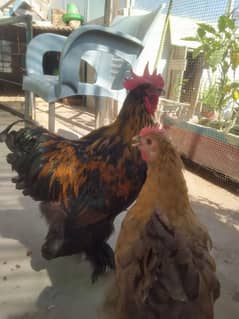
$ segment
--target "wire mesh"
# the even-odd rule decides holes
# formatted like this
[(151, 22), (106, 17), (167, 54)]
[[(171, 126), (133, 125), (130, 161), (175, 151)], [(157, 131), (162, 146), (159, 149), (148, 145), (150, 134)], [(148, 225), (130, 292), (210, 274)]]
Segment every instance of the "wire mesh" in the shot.
[[(235, 50), (239, 51), (239, 35), (238, 31), (239, 11), (239, 0), (234, 1), (216, 0), (188, 0), (154, 1), (135, 0), (134, 5), (135, 9), (152, 10), (165, 3), (163, 15), (169, 14), (169, 19), (165, 34), (161, 36), (163, 47), (157, 69), (163, 74), (165, 81), (165, 95), (161, 98), (159, 106), (159, 117), (164, 123), (168, 130), (168, 134), (188, 164), (197, 165), (208, 172), (212, 172), (220, 184), (234, 185), (239, 183), (239, 170), (238, 166), (239, 156), (239, 67), (232, 64), (232, 55)], [(199, 37), (201, 31), (201, 41), (189, 41), (188, 37)], [(200, 24), (204, 25), (199, 32)], [(235, 90), (238, 95), (235, 99)], [(231, 23), (235, 23), (234, 29)], [(225, 23), (230, 23), (226, 27)], [(201, 46), (201, 50), (196, 49)]]
[(18, 93), (21, 89), (21, 85), (24, 67), (24, 57), (26, 49), (26, 44), (25, 31), (23, 27), (11, 26), (7, 25), (5, 26), (1, 26), (0, 33), (0, 76), (1, 86), (0, 90), (1, 94), (8, 93), (17, 89)]

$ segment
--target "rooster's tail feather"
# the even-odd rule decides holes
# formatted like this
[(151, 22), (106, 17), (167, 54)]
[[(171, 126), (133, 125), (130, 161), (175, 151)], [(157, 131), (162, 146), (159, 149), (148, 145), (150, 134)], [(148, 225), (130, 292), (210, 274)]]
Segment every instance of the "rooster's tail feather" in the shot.
[(27, 123), (32, 125), (36, 125), (37, 124), (33, 121), (22, 119), (15, 121), (9, 125), (1, 132), (0, 133), (0, 143), (6, 143), (9, 149), (12, 151), (13, 147), (14, 149), (15, 143), (16, 131), (10, 131), (14, 125), (15, 125), (22, 122)]

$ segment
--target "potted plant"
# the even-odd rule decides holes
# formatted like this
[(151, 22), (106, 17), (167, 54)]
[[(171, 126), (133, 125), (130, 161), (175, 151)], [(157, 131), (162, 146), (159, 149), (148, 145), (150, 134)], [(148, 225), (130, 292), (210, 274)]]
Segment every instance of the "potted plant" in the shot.
[[(163, 123), (170, 138), (181, 154), (200, 165), (211, 169), (224, 175), (239, 183), (239, 171), (238, 167), (239, 159), (239, 136), (235, 135), (239, 130), (236, 126), (239, 121), (239, 83), (235, 81), (235, 74), (239, 64), (239, 35), (234, 21), (231, 16), (224, 15), (218, 18), (217, 28), (205, 23), (200, 23), (195, 37), (185, 38), (189, 40), (199, 41), (199, 47), (193, 51), (194, 58), (203, 52), (205, 64), (205, 68), (208, 68), (212, 76), (210, 85), (202, 92), (201, 99), (204, 118), (200, 119), (200, 123), (194, 123), (193, 120), (187, 121), (176, 120), (165, 116)], [(225, 120), (225, 110), (228, 106), (231, 113), (230, 119)], [(213, 114), (214, 118), (210, 118)], [(215, 114), (217, 115), (215, 120)]]
[(200, 101), (202, 104), (202, 108), (201, 113), (203, 117), (210, 119), (215, 119), (217, 114), (215, 108), (215, 104), (216, 104), (219, 102), (217, 101), (218, 97), (218, 86), (214, 84), (207, 88), (203, 91), (201, 96)]
[(203, 23), (199, 23), (198, 29), (195, 37), (188, 37), (184, 40), (197, 41), (199, 45), (193, 52), (193, 58), (197, 57), (202, 51), (204, 55), (205, 65), (209, 70), (215, 80), (203, 94), (203, 103), (210, 105), (210, 109), (218, 112), (218, 125), (219, 129), (224, 129), (222, 128), (230, 129), (231, 123), (225, 123), (223, 116), (223, 111), (227, 106), (231, 104), (233, 109), (235, 99), (233, 97), (234, 92), (239, 89), (239, 83), (235, 81), (235, 76), (231, 78), (229, 76), (230, 71), (234, 76), (239, 63), (239, 35), (237, 31), (237, 27), (235, 21), (231, 15), (223, 15), (219, 17), (217, 24), (217, 28), (212, 26), (211, 24)]

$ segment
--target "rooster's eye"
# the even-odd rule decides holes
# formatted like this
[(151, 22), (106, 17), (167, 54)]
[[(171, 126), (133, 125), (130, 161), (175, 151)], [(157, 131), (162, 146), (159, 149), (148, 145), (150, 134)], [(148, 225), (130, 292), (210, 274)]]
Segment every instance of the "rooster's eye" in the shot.
[(152, 143), (151, 139), (147, 138), (146, 141), (147, 144), (149, 145), (153, 144)]

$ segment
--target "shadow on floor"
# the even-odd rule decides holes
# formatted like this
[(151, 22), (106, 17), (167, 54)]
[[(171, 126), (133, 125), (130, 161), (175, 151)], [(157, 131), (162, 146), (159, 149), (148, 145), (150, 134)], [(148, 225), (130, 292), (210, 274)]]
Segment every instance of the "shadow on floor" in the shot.
[[(52, 318), (56, 319), (91, 318), (91, 319), (98, 318), (98, 308), (102, 301), (110, 274), (107, 274), (99, 280), (96, 284), (92, 285), (91, 280), (91, 266), (86, 260), (78, 255), (60, 258), (51, 261), (47, 261), (42, 258), (40, 252), (41, 246), (47, 231), (47, 227), (44, 220), (40, 215), (38, 204), (27, 198), (22, 197), (20, 192), (16, 191), (19, 195), (17, 199), (21, 208), (0, 210), (0, 236), (18, 241), (24, 246), (26, 251), (25, 258), (33, 270), (32, 274), (22, 272), (22, 281), (30, 280), (35, 276), (34, 273), (45, 271), (50, 283), (41, 291), (35, 303), (35, 309), (36, 310), (12, 315), (6, 319), (48, 319)], [(11, 257), (15, 259), (14, 264), (22, 264), (14, 255), (14, 251), (9, 251), (12, 248), (7, 246), (8, 253), (5, 259), (9, 265)], [(5, 183), (11, 176), (0, 177), (0, 184)], [(10, 202), (16, 201), (16, 193), (11, 196), (7, 197)], [(14, 272), (8, 276), (8, 284), (13, 278)], [(111, 239), (111, 244), (114, 245), (115, 239), (115, 233)], [(12, 296), (11, 304), (19, 302)], [(25, 291), (19, 290), (20, 295)], [(11, 208), (11, 202), (7, 205)], [(16, 202), (12, 204), (16, 207)], [(0, 254), (5, 254), (2, 250)], [(26, 255), (30, 252), (29, 256)]]
[[(109, 283), (110, 276), (108, 275), (101, 279), (94, 285), (91, 284), (90, 279), (91, 270), (88, 262), (76, 255), (57, 259), (49, 262), (42, 259), (40, 255), (40, 248), (47, 230), (44, 220), (40, 216), (37, 203), (28, 198), (23, 198), (17, 191), (19, 206), (13, 209), (1, 210), (0, 217), (0, 235), (5, 238), (10, 238), (19, 241), (26, 249), (26, 251), (32, 251), (32, 256), (28, 257), (34, 271), (46, 270), (46, 273), (50, 280), (50, 284), (46, 286), (40, 293), (35, 303), (35, 310), (8, 316), (7, 319), (77, 319), (98, 318), (98, 309), (102, 302), (106, 288)], [(239, 238), (239, 215), (236, 211), (225, 209), (214, 203), (200, 198), (192, 198), (192, 204), (199, 217), (208, 228), (213, 239), (214, 245), (214, 251), (217, 262), (219, 276), (222, 286), (222, 292), (220, 300), (216, 303), (216, 314), (215, 319), (223, 319), (227, 317), (231, 319), (238, 319), (239, 303), (236, 297), (239, 293), (239, 280), (237, 275), (239, 250), (238, 246)], [(124, 213), (116, 219), (116, 231), (114, 235), (111, 239), (111, 244), (114, 245)], [(0, 178), (1, 185), (4, 184), (10, 176), (5, 176)], [(7, 199), (15, 201), (16, 193), (15, 193)], [(7, 204), (11, 208), (11, 202)], [(14, 304), (14, 297), (11, 302)], [(19, 291), (20, 294), (25, 292)]]

